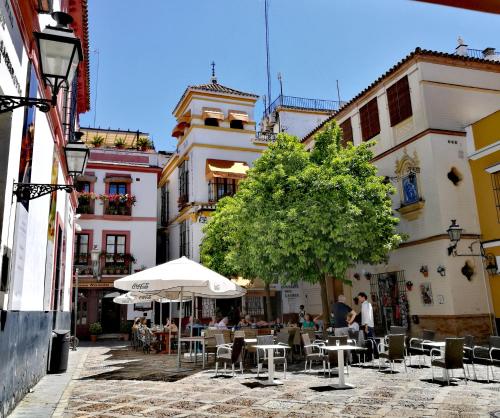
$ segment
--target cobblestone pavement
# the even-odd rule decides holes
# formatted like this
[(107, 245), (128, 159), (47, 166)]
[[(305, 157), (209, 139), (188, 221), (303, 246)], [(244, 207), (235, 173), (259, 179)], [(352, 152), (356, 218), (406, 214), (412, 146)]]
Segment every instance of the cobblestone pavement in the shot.
[[(326, 391), (327, 386), (336, 382), (336, 378), (326, 378), (317, 370), (312, 373), (304, 373), (302, 364), (292, 366), (282, 386), (263, 387), (256, 378), (256, 374), (249, 369), (235, 377), (214, 377), (213, 363), (206, 369), (185, 370), (179, 374), (168, 370), (175, 368), (175, 357), (161, 354), (144, 354), (136, 352), (123, 344), (110, 346), (94, 346), (90, 349), (80, 373), (68, 386), (64, 399), (59, 405), (57, 415), (65, 417), (206, 417), (213, 416), (264, 417), (299, 417), (322, 416), (362, 417), (375, 416), (406, 417), (500, 417), (500, 384), (498, 371), (496, 382), (486, 383), (486, 368), (477, 367), (479, 381), (466, 385), (464, 379), (455, 379), (453, 386), (444, 386), (431, 382), (431, 368), (409, 367), (407, 375), (402, 365), (396, 365), (396, 373), (380, 372), (374, 367), (351, 367), (347, 381), (356, 385), (356, 389), (340, 391)], [(283, 377), (281, 369), (277, 373), (279, 379)]]

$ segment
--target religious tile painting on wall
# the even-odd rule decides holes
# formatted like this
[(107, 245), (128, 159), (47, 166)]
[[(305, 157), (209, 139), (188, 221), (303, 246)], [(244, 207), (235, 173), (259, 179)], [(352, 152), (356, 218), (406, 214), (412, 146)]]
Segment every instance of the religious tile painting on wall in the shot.
[(425, 282), (420, 285), (420, 290), (422, 299), (422, 303), (425, 305), (432, 305), (433, 303), (433, 298), (431, 284), (430, 282)]

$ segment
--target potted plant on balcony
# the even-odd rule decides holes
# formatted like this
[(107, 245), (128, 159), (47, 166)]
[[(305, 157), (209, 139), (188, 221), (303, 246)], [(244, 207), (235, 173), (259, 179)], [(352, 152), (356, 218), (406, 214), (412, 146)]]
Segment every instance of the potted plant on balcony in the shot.
[(91, 143), (95, 148), (99, 148), (104, 142), (104, 137), (103, 137), (99, 135), (96, 135), (92, 138)]
[(90, 336), (92, 342), (96, 342), (97, 339), (97, 335), (100, 335), (102, 332), (102, 327), (99, 321), (94, 323), (90, 324), (89, 328)]
[(122, 137), (118, 137), (114, 142), (115, 147), (119, 149), (123, 149), (124, 148), (126, 143), (124, 138)]
[(141, 137), (137, 139), (137, 147), (142, 151), (147, 151), (152, 145), (151, 141), (146, 137)]
[(132, 327), (132, 322), (130, 321), (122, 321), (120, 325), (120, 331), (122, 335), (122, 339), (125, 341), (128, 341), (131, 333)]

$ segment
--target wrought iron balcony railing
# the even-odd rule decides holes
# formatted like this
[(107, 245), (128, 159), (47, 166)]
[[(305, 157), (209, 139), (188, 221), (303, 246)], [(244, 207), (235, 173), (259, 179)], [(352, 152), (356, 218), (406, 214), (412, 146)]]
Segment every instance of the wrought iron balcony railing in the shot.
[[(467, 48), (467, 56), (471, 58), (485, 59), (492, 56), (496, 57), (500, 57), (500, 52), (496, 52), (494, 48), (488, 48), (484, 50), (474, 49), (471, 48)], [(462, 55), (454, 51), (453, 54), (458, 55)]]
[(305, 109), (310, 110), (334, 112), (338, 110), (346, 102), (338, 101), (306, 98), (291, 96), (280, 95), (275, 101), (271, 103), (266, 110), (265, 113), (266, 116), (272, 113), (279, 107), (285, 107), (297, 109)]
[(276, 140), (277, 134), (272, 132), (256, 132), (256, 136), (255, 137), (254, 142), (258, 142), (265, 143), (273, 142)]

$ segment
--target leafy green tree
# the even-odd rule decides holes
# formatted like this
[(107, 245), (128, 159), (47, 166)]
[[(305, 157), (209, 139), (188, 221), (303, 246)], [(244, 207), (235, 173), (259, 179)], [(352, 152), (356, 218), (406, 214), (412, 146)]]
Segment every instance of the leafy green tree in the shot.
[(402, 238), (395, 230), (398, 219), (393, 216), (390, 195), (393, 191), (392, 186), (385, 184), (382, 177), (376, 175), (376, 167), (370, 162), (373, 156), (370, 148), (373, 144), (369, 142), (355, 147), (351, 144), (346, 147), (341, 146), (342, 133), (336, 123), (332, 122), (316, 135), (314, 148), (309, 153), (296, 137), (282, 134), (255, 163), (235, 197), (222, 201), (213, 218), (207, 225), (202, 246), (203, 262), (221, 272), (227, 269), (247, 277), (259, 277), (268, 284), (274, 282), (295, 283), (301, 280), (320, 284), (324, 319), (329, 317), (329, 303), (327, 295), (327, 280), (334, 278), (345, 281), (346, 270), (357, 262), (379, 263), (385, 260), (389, 251), (397, 247)]

